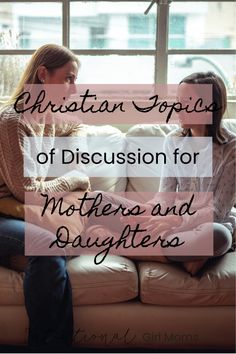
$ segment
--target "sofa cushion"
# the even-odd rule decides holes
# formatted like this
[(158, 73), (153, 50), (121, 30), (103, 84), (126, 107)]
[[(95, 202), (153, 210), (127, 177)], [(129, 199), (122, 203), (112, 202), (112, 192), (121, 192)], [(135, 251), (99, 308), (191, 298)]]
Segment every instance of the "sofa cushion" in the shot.
[(18, 272), (24, 272), (28, 264), (28, 258), (26, 256), (22, 255), (15, 255), (17, 256), (13, 256), (9, 257), (8, 264), (8, 266), (9, 268)]
[(130, 260), (124, 257), (112, 255), (108, 255), (102, 263), (97, 266), (94, 262), (94, 257), (91, 255), (85, 255), (71, 259), (68, 263), (68, 268), (73, 290), (73, 305), (100, 304), (122, 302), (135, 298), (138, 294), (138, 274), (134, 263)]
[[(109, 146), (113, 146), (112, 150), (115, 151), (124, 152), (125, 150), (126, 141), (125, 134), (121, 132), (118, 128), (113, 127), (109, 125), (97, 126), (85, 125), (81, 125), (81, 130), (88, 139), (87, 144), (90, 152), (109, 150)], [(90, 181), (92, 190), (99, 190), (116, 192), (123, 191), (126, 189), (127, 180), (126, 175), (126, 165), (121, 165), (117, 167), (113, 167), (112, 172), (114, 177), (109, 176), (109, 170), (106, 169), (110, 167), (104, 164), (105, 165), (97, 165), (89, 167), (90, 175), (91, 176), (93, 172), (93, 169), (102, 174), (102, 177), (90, 177)], [(99, 147), (96, 139), (90, 139), (93, 138), (100, 138), (104, 136), (104, 140), (99, 140)], [(119, 176), (123, 175), (123, 177)]]
[(157, 262), (139, 262), (140, 284), (140, 291), (141, 301), (145, 303), (168, 306), (206, 306), (229, 305), (234, 305), (235, 301), (235, 275), (236, 263), (235, 252), (230, 252), (222, 257), (211, 259), (203, 268), (199, 275), (192, 277), (182, 268), (181, 264), (165, 264)]
[(6, 197), (4, 198), (0, 198), (0, 214), (6, 215), (8, 216), (12, 216), (15, 218), (20, 219), (24, 219), (24, 205), (13, 197)]
[[(73, 294), (73, 305), (100, 304), (122, 302), (135, 298), (138, 294), (138, 277), (135, 265), (132, 261), (124, 257), (108, 255), (101, 265), (94, 265), (94, 257), (90, 255), (84, 255), (82, 256), (73, 258), (68, 261), (67, 266), (71, 282)], [(24, 305), (23, 284), (23, 279), (24, 273), (8, 269), (4, 267), (0, 267), (0, 306), (5, 305)]]
[[(136, 198), (141, 201), (143, 201), (143, 192), (157, 192), (159, 188), (159, 183), (160, 177), (150, 177), (146, 178), (140, 177), (128, 177), (127, 191), (132, 192), (136, 192)], [(153, 137), (155, 136), (160, 137), (164, 137), (165, 133), (159, 125), (145, 124), (147, 125), (140, 124), (134, 126), (129, 129), (126, 135), (127, 138), (131, 137), (143, 137), (148, 136)], [(130, 164), (127, 168), (127, 173), (128, 175), (135, 172), (135, 167)], [(129, 140), (127, 139), (127, 149), (130, 150), (129, 144)], [(150, 171), (150, 176), (153, 175)]]
[(24, 303), (23, 286), (23, 273), (20, 273), (0, 266), (0, 285), (1, 283), (0, 290), (0, 306), (5, 305), (23, 305)]
[[(153, 166), (150, 165), (150, 177), (129, 177), (128, 180), (127, 189), (125, 190), (132, 192), (136, 192), (136, 198), (140, 201), (144, 202), (144, 194), (141, 192), (151, 192), (153, 193), (158, 192), (159, 188), (160, 178), (158, 177), (153, 177)], [(154, 124), (139, 124), (134, 126), (129, 129), (126, 135), (127, 138), (131, 137), (164, 137), (172, 130), (178, 127), (178, 125), (171, 124), (167, 125), (161, 124), (162, 125)], [(127, 165), (127, 174), (135, 175), (136, 167), (132, 165)], [(132, 150), (132, 146), (133, 142), (131, 142), (127, 139), (127, 149), (128, 151)], [(137, 146), (142, 148), (142, 144), (140, 140), (136, 142), (138, 142), (139, 146)]]

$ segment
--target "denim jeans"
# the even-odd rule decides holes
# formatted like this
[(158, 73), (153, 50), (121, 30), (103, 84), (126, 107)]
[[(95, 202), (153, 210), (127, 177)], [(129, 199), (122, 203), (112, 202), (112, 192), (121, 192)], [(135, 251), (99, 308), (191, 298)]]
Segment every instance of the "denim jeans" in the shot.
[[(73, 318), (72, 295), (71, 287), (68, 274), (66, 268), (66, 257), (62, 256), (30, 256), (28, 259), (28, 264), (25, 270), (24, 283), (24, 287), (25, 305), (29, 319), (29, 331), (28, 342), (32, 351), (37, 351), (41, 352), (48, 351), (64, 351), (71, 346), (73, 334)], [(3, 265), (7, 267), (7, 258), (12, 255), (24, 255), (24, 243), (25, 223), (24, 221), (0, 216), (0, 260)], [(37, 226), (31, 225), (31, 229), (34, 236), (40, 236), (44, 233), (48, 233), (48, 231), (44, 230)]]

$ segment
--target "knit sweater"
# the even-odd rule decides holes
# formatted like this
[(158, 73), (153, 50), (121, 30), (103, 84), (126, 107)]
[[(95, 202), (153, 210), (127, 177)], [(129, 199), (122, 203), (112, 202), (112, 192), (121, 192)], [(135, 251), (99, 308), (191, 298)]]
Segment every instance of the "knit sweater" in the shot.
[[(219, 144), (214, 143), (212, 147), (213, 151), (212, 158), (212, 177), (180, 177), (178, 169), (172, 170), (172, 165), (166, 166), (165, 169), (169, 169), (168, 174), (175, 177), (161, 177), (159, 192), (164, 192), (213, 192), (214, 222), (223, 223), (232, 233), (236, 226), (236, 217), (235, 213), (232, 209), (236, 202), (236, 135), (223, 127), (221, 130), (222, 137), (219, 142)], [(199, 219), (203, 223), (210, 219), (204, 208), (200, 207), (197, 214), (194, 216), (185, 217), (184, 221), (187, 225), (191, 221), (191, 226), (193, 227), (199, 224)], [(166, 152), (167, 154), (174, 151), (173, 143), (174, 143), (173, 139), (167, 139)], [(181, 128), (169, 133), (169, 137), (183, 137)], [(156, 198), (154, 198), (148, 202), (152, 205), (156, 203)], [(205, 158), (207, 162), (207, 156)]]
[(61, 192), (67, 192), (79, 190), (86, 190), (89, 186), (89, 178), (67, 174), (55, 179), (47, 180), (41, 177), (35, 178), (24, 177), (24, 137), (55, 136), (61, 137), (68, 136), (80, 136), (81, 126), (77, 124), (70, 124), (66, 123), (61, 126), (53, 124), (40, 124), (34, 125), (24, 122), (22, 115), (18, 113), (16, 113), (13, 107), (6, 107), (0, 114), (0, 198), (8, 196), (13, 196), (19, 201), (24, 202), (25, 192), (31, 192), (29, 191), (50, 193)]

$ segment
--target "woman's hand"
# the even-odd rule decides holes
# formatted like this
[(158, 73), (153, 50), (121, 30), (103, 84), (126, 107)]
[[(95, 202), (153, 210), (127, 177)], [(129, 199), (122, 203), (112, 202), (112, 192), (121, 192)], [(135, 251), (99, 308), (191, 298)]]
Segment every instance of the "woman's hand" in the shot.
[(146, 229), (149, 234), (151, 234), (156, 233), (154, 234), (162, 233), (169, 230), (173, 227), (176, 226), (180, 226), (182, 222), (182, 218), (183, 217), (174, 215), (160, 216), (154, 216), (148, 215), (144, 216), (141, 215), (137, 216), (129, 216), (123, 217), (121, 218), (121, 222), (125, 225), (129, 224), (131, 227), (135, 227), (137, 224), (141, 224), (142, 228)]

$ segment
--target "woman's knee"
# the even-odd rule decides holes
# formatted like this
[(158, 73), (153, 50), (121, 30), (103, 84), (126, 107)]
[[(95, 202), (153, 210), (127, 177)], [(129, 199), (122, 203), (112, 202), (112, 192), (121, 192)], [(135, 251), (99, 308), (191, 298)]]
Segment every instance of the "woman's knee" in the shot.
[(232, 244), (232, 235), (228, 228), (223, 225), (218, 223), (214, 223), (214, 256), (220, 256), (224, 254), (231, 248)]
[(40, 277), (45, 277), (45, 276), (49, 279), (55, 279), (55, 276), (64, 276), (66, 272), (66, 258), (63, 256), (31, 256), (29, 257), (28, 258), (28, 262), (27, 273), (33, 275), (38, 275), (40, 279)]
[(25, 224), (23, 220), (14, 219), (12, 218), (0, 217), (0, 255), (2, 256), (19, 255), (24, 254), (24, 246), (25, 228)]

